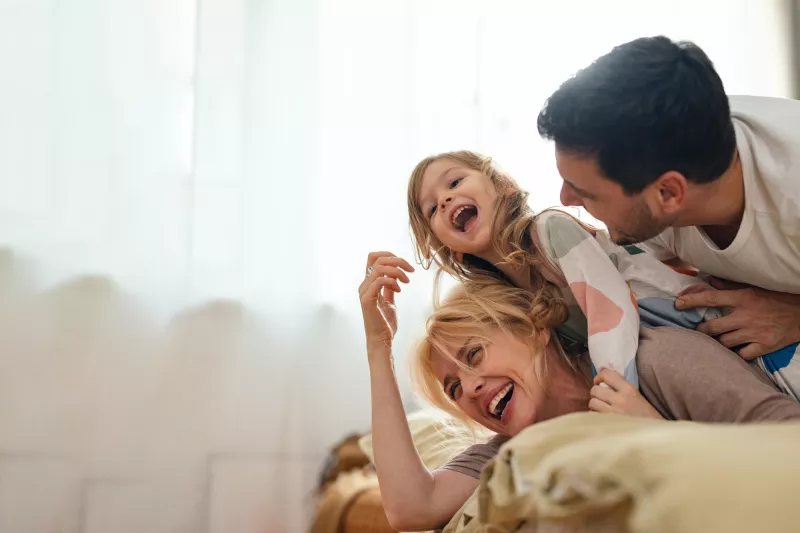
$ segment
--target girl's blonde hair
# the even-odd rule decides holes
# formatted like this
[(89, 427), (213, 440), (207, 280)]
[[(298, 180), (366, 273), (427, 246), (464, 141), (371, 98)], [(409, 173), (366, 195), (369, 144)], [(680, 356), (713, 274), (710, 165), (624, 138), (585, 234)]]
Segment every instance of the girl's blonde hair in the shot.
[[(532, 363), (537, 376), (543, 380), (546, 369), (544, 355), (546, 343), (543, 332), (566, 320), (566, 308), (549, 300), (546, 293), (535, 294), (487, 276), (476, 276), (461, 283), (442, 301), (437, 303), (432, 314), (427, 320), (425, 334), (411, 358), (411, 376), (418, 393), (431, 404), (461, 421), (473, 426), (474, 422), (466, 418), (455, 402), (445, 393), (433, 369), (432, 360), (434, 352), (456, 360), (449, 347), (462, 346), (469, 338), (486, 345), (488, 333), (495, 328), (523, 340), (531, 349)], [(555, 337), (551, 335), (550, 339), (564, 355)]]

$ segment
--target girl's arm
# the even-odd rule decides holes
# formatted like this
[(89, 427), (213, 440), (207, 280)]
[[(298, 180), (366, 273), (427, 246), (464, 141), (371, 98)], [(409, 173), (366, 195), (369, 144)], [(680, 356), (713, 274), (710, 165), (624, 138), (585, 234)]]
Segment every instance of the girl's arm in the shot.
[[(612, 257), (607, 254), (594, 237), (569, 215), (555, 212), (541, 214), (536, 226), (542, 247), (550, 262), (561, 271), (587, 320), (589, 354), (596, 371), (606, 368), (613, 369), (634, 385), (638, 386), (635, 361), (639, 334), (639, 316), (633, 293), (617, 269)], [(626, 253), (621, 247), (619, 253)]]
[(391, 343), (398, 324), (393, 295), (401, 290), (398, 281), (409, 282), (405, 273), (414, 269), (405, 261), (387, 252), (370, 254), (366, 278), (359, 289), (365, 326), (371, 385), (373, 454), (384, 508), (391, 527), (401, 531), (428, 530), (445, 525), (477, 488), (478, 480), (454, 471), (438, 470), (432, 473), (425, 467), (414, 446), (394, 372), (391, 349)]

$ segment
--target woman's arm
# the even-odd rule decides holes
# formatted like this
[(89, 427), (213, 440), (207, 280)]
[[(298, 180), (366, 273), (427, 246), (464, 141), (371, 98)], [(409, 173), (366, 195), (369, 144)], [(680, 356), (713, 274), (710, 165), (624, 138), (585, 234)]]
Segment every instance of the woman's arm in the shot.
[(372, 351), (370, 355), (370, 369), (372, 404), (372, 423), (374, 459), (386, 515), (393, 528), (402, 531), (414, 531), (429, 530), (446, 524), (470, 496), (478, 486), (478, 480), (455, 471), (441, 469), (431, 473), (423, 464), (413, 443), (394, 373), (389, 350), (385, 348)]
[(405, 273), (414, 269), (405, 261), (387, 252), (370, 253), (367, 266), (367, 276), (359, 289), (365, 326), (371, 385), (373, 454), (384, 508), (391, 527), (401, 531), (428, 530), (446, 524), (477, 487), (477, 480), (463, 474), (448, 470), (428, 471), (417, 453), (411, 436), (394, 372), (391, 347), (397, 324), (394, 296), (400, 289), (399, 281), (409, 282)]

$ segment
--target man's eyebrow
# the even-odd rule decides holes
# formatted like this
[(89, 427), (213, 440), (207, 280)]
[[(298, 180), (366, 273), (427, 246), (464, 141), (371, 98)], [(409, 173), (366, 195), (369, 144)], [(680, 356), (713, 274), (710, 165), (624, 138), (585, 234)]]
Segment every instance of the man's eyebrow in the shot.
[(578, 187), (571, 182), (565, 179), (563, 181), (568, 185), (576, 192), (580, 195), (589, 198), (593, 198), (596, 196)]

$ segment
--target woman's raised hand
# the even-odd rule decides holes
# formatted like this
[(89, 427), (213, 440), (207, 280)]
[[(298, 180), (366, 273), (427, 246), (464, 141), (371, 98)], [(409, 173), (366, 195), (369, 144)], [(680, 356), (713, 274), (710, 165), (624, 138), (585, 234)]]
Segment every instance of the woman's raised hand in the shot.
[(391, 348), (391, 342), (397, 330), (397, 315), (394, 301), (395, 293), (400, 292), (400, 282), (408, 283), (409, 279), (406, 273), (414, 272), (414, 268), (406, 261), (389, 252), (371, 252), (368, 257), (365, 279), (359, 287), (359, 293), (362, 309), (368, 350), (387, 348)]

